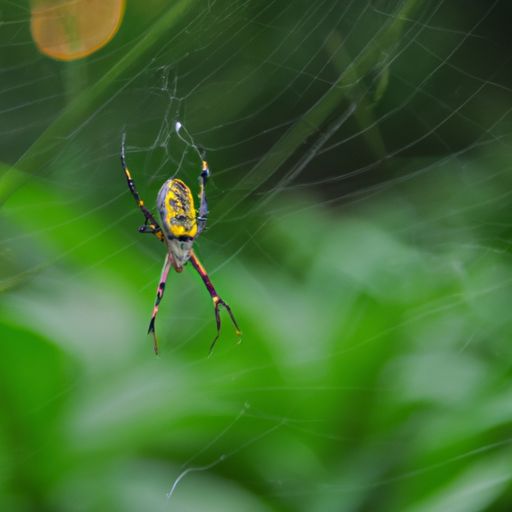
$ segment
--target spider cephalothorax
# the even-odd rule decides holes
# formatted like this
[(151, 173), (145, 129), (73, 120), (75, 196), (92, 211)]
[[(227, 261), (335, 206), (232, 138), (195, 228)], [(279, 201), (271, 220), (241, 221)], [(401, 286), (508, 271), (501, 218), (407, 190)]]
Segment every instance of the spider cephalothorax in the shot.
[[(168, 247), (157, 291), (157, 295), (148, 331), (153, 335), (155, 353), (158, 353), (158, 344), (155, 331), (155, 322), (160, 302), (164, 293), (166, 280), (171, 267), (180, 273), (185, 265), (189, 260), (202, 279), (213, 299), (217, 330), (217, 334), (212, 342), (210, 350), (214, 347), (220, 333), (221, 322), (219, 309), (222, 305), (227, 311), (236, 329), (236, 334), (240, 336), (240, 330), (229, 305), (221, 299), (210, 280), (206, 271), (193, 251), (193, 243), (203, 230), (206, 224), (208, 212), (205, 190), (206, 183), (209, 176), (209, 169), (206, 161), (202, 159), (202, 168), (199, 178), (200, 187), (199, 192), (200, 206), (196, 215), (193, 197), (189, 187), (182, 181), (176, 178), (167, 180), (162, 186), (157, 197), (157, 205), (161, 221), (161, 227), (147, 208), (139, 195), (130, 172), (126, 166), (124, 136), (123, 137), (121, 151), (121, 163), (124, 170), (129, 188), (145, 218), (145, 224), (139, 228), (140, 232), (153, 234)], [(177, 122), (177, 133), (182, 126)]]

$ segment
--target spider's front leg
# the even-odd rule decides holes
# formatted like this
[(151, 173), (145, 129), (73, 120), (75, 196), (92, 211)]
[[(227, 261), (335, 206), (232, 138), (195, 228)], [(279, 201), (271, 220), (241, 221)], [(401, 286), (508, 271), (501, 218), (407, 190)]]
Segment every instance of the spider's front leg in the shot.
[(191, 251), (190, 260), (189, 260), (199, 274), (210, 294), (214, 304), (217, 330), (217, 333), (210, 346), (210, 354), (213, 349), (219, 337), (221, 328), (220, 306), (223, 306), (227, 311), (235, 327), (236, 336), (241, 336), (241, 331), (229, 305), (218, 295), (206, 271), (193, 251)]
[(157, 292), (153, 310), (148, 330), (148, 334), (152, 334), (153, 337), (154, 351), (157, 356), (159, 352), (158, 346), (158, 342), (155, 329), (155, 324), (156, 318), (158, 311), (160, 302), (163, 297), (168, 274), (172, 264), (172, 259), (169, 253), (165, 256), (165, 259), (157, 289)]

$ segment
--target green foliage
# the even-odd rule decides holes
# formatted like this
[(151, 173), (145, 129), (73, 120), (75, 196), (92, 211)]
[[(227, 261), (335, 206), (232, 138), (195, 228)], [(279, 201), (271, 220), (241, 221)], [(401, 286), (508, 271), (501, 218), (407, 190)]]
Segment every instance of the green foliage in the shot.
[[(415, 52), (426, 47), (448, 58), (455, 29), (429, 31), (433, 27), (458, 27), (461, 35), (471, 34), (471, 16), (486, 18), (448, 5), (440, 20), (429, 1), (377, 2), (354, 5), (340, 26), (326, 24), (339, 4), (324, 4), (327, 14), (308, 14), (309, 2), (299, 2), (295, 12), (271, 4), (267, 13), (258, 3), (212, 2), (207, 9), (185, 0), (169, 6), (164, 2), (132, 3), (118, 39), (83, 66), (84, 84), (67, 91), (61, 64), (39, 62), (40, 70), (49, 70), (51, 86), (59, 89), (61, 105), (39, 130), (23, 130), (24, 152), (6, 147), (0, 187), (2, 238), (0, 253), (0, 511), (193, 511), (424, 512), (510, 510), (511, 496), (511, 303), (509, 134), (502, 113), (508, 106), (510, 88), (492, 102), (479, 83), (471, 90), (465, 72), (452, 77), (453, 69), (468, 69), (463, 58), (437, 75), (438, 60), (418, 59)], [(121, 131), (127, 131), (128, 163), (147, 205), (162, 181), (174, 173), (194, 186), (200, 168), (196, 157), (172, 132), (178, 116), (208, 152), (213, 175), (208, 190), (211, 212), (208, 229), (198, 242), (198, 252), (220, 294), (231, 305), (244, 333), (240, 345), (225, 313), (222, 335), (211, 358), (207, 352), (216, 328), (210, 298), (192, 267), (170, 276), (157, 323), (162, 356), (154, 357), (146, 329), (164, 254), (160, 242), (135, 232), (142, 218), (127, 191), (118, 158)], [(302, 90), (306, 54), (316, 56), (319, 47), (331, 69), (325, 80), (323, 67)], [(311, 37), (300, 56), (294, 53), (311, 21)], [(22, 77), (13, 69), (5, 86), (11, 91)], [(27, 102), (27, 91), (18, 91), (11, 100), (18, 106)], [(282, 93), (292, 76), (297, 96)], [(34, 49), (20, 48), (17, 59), (33, 56)], [(51, 99), (30, 111), (36, 120)], [(279, 71), (272, 75), (262, 63), (270, 63)], [(429, 73), (439, 81), (427, 85)], [(459, 110), (458, 94), (467, 110)]]
[[(227, 322), (218, 348), (210, 359), (206, 355), (214, 324), (207, 295), (188, 274), (172, 276), (160, 321), (163, 355), (155, 359), (143, 332), (154, 289), (140, 286), (157, 278), (157, 263), (145, 277), (133, 271), (144, 266), (146, 257), (128, 243), (136, 234), (98, 236), (81, 247), (75, 236), (90, 237), (103, 217), (92, 212), (53, 233), (41, 232), (50, 258), (58, 261), (65, 246), (72, 248), (67, 267), (43, 271), (28, 284), (10, 294), (2, 325), (2, 439), (4, 467), (9, 468), (3, 490), (11, 511), (21, 499), (65, 510), (138, 510), (148, 502), (154, 511), (167, 508), (164, 495), (180, 472), (180, 461), (194, 460), (184, 467), (214, 466), (185, 476), (172, 496), (176, 509), (241, 510), (362, 510), (378, 506), (378, 510), (482, 510), (504, 493), (510, 480), (508, 426), (511, 420), (508, 355), (511, 324), (507, 311), (512, 278), (507, 254), (473, 242), (475, 235), (455, 241), (439, 239), (435, 247), (419, 243), (442, 231), (443, 219), (435, 219), (435, 212), (415, 218), (414, 201), (421, 201), (418, 190), (409, 189), (409, 205), (398, 206), (393, 195), (341, 218), (308, 201), (288, 203), (289, 213), (269, 220), (258, 239), (263, 258), (244, 267), (234, 259), (213, 276), (223, 295), (229, 298), (244, 328), (244, 341), (238, 346)], [(61, 206), (27, 212), (22, 209), (10, 220), (32, 231), (70, 215)], [(40, 193), (25, 186), (21, 203), (30, 204)], [(464, 193), (451, 200), (461, 212), (468, 206)], [(99, 265), (91, 265), (92, 252), (108, 257)], [(463, 229), (467, 217), (463, 212), (454, 219)], [(207, 240), (200, 247), (208, 261)], [(130, 246), (117, 255), (114, 248)], [(52, 342), (35, 333), (46, 332)]]

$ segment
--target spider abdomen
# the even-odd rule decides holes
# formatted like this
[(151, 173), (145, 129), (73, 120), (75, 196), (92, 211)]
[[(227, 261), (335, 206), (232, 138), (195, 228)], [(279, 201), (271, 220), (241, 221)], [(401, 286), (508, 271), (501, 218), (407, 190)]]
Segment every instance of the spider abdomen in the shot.
[(168, 179), (162, 186), (157, 197), (157, 204), (162, 222), (162, 227), (168, 239), (178, 238), (179, 239), (193, 239), (197, 233), (196, 211), (192, 194), (187, 185), (182, 181), (178, 179)]

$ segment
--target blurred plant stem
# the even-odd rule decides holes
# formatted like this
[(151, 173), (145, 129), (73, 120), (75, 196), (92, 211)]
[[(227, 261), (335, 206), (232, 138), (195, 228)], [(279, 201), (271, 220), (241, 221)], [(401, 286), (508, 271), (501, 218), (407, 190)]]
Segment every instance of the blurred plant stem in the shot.
[[(68, 105), (61, 114), (30, 147), (17, 162), (15, 166), (0, 177), (0, 205), (4, 203), (8, 197), (34, 175), (43, 176), (51, 173), (51, 165), (62, 146), (62, 138), (70, 139), (86, 126), (91, 119), (115, 97), (125, 87), (130, 84), (132, 78), (127, 78), (121, 86), (119, 82), (120, 77), (127, 75), (134, 67), (161, 38), (173, 30), (182, 21), (186, 13), (191, 11), (198, 0), (177, 0), (165, 13), (161, 15), (139, 40), (100, 80), (85, 90)], [(70, 91), (79, 84), (70, 83)], [(178, 39), (182, 32), (177, 32), (174, 38)], [(117, 91), (112, 90), (117, 87)]]
[[(371, 40), (365, 50), (360, 53), (349, 66), (344, 69), (338, 79), (326, 93), (292, 125), (257, 164), (240, 181), (237, 186), (232, 192), (225, 195), (217, 210), (220, 216), (219, 220), (228, 217), (253, 191), (262, 185), (296, 152), (299, 147), (307, 143), (312, 135), (339, 109), (347, 110), (347, 104), (355, 103), (356, 111), (359, 106), (358, 83), (364, 77), (381, 62), (383, 53), (391, 53), (393, 48), (398, 44), (404, 25), (415, 10), (423, 4), (423, 0), (409, 0), (404, 2), (398, 11), (389, 17), (389, 23), (380, 30)], [(289, 182), (289, 176), (285, 175), (274, 187), (281, 188)], [(296, 178), (295, 173), (291, 175)]]

